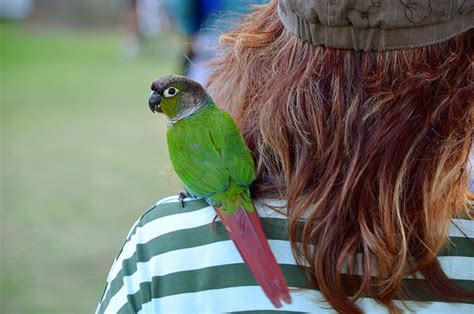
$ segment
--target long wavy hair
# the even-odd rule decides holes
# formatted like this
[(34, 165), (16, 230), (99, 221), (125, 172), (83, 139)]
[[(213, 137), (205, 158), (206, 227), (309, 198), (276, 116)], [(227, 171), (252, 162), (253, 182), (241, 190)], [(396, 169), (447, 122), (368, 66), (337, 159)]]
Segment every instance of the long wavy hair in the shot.
[[(234, 116), (257, 163), (257, 177), (252, 186), (253, 197), (273, 197), (287, 199), (289, 235), (297, 262), (305, 268), (310, 285), (319, 288), (333, 308), (341, 312), (361, 312), (355, 303), (360, 296), (368, 296), (385, 305), (392, 313), (399, 310), (393, 303), (394, 298), (408, 298), (401, 278), (422, 273), (432, 293), (447, 300), (460, 300), (473, 297), (472, 293), (459, 289), (447, 278), (436, 259), (437, 254), (446, 242), (451, 218), (470, 213), (468, 205), (472, 197), (467, 188), (467, 164), (474, 126), (473, 71), (473, 30), (469, 31), (449, 41), (424, 48), (382, 52), (364, 52), (315, 47), (295, 37), (285, 30), (277, 15), (277, 0), (266, 5), (260, 6), (236, 28), (220, 37), (223, 53), (215, 62), (209, 85), (217, 102)], [(340, 275), (344, 266), (349, 276)]]

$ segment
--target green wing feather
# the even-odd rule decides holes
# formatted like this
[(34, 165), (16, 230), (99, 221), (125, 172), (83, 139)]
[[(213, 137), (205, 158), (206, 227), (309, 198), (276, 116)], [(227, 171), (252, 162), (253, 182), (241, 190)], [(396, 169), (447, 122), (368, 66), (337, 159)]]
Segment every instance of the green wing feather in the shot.
[[(232, 117), (228, 113), (223, 112), (222, 126), (221, 127), (222, 133), (225, 139), (225, 148), (223, 151), (223, 158), (231, 178), (240, 185), (247, 186), (255, 179), (255, 172), (253, 160), (245, 143)], [(217, 130), (213, 130), (213, 132), (217, 132)]]
[(167, 137), (170, 156), (174, 169), (183, 182), (185, 188), (197, 197), (206, 197), (212, 199), (220, 194), (229, 190), (235, 193), (244, 191), (235, 187), (240, 186), (246, 190), (255, 177), (254, 163), (250, 154), (235, 123), (230, 115), (211, 104), (207, 107), (187, 118), (177, 122), (168, 129)]

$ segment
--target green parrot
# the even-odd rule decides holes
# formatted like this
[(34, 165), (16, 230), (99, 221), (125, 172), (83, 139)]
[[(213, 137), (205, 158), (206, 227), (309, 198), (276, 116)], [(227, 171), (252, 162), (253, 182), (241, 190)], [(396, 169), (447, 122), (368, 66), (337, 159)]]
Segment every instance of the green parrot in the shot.
[(149, 99), (149, 107), (154, 112), (164, 113), (168, 119), (167, 139), (170, 158), (174, 169), (184, 185), (185, 191), (193, 197), (205, 199), (216, 211), (243, 259), (258, 283), (276, 308), (281, 307), (281, 300), (287, 303), (292, 303), (288, 287), (267, 241), (250, 196), (249, 187), (255, 177), (254, 162), (235, 122), (228, 113), (218, 108), (202, 86), (198, 83), (184, 76), (171, 75), (157, 79), (152, 84)]

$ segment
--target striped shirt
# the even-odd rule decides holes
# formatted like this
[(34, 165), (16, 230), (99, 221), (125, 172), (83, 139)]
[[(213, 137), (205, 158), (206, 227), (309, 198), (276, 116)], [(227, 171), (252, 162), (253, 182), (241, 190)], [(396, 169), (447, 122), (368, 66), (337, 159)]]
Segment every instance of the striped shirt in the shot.
[[(95, 313), (184, 313), (207, 312), (213, 313), (226, 312), (268, 312), (277, 311), (254, 280), (220, 222), (214, 222), (216, 214), (203, 200), (187, 200), (183, 209), (176, 197), (169, 197), (159, 202), (143, 214), (131, 229), (123, 246), (111, 268), (103, 295)], [(335, 313), (318, 290), (306, 289), (307, 282), (304, 274), (296, 265), (287, 236), (285, 216), (257, 202), (256, 207), (263, 224), (271, 248), (291, 290), (292, 304), (282, 306), (278, 311), (293, 312)], [(474, 221), (454, 219), (449, 232), (451, 240), (447, 246), (440, 254), (438, 259), (445, 273), (459, 286), (474, 291), (474, 247), (471, 242), (474, 237)], [(419, 313), (474, 313), (474, 301), (465, 303), (444, 302), (433, 297), (414, 290), (417, 300), (425, 302), (404, 301), (410, 309)], [(387, 313), (386, 308), (378, 304), (372, 298), (360, 298), (357, 304), (364, 311), (370, 313)], [(266, 201), (271, 206), (282, 206), (282, 201)], [(395, 301), (397, 305), (403, 308), (401, 301)]]

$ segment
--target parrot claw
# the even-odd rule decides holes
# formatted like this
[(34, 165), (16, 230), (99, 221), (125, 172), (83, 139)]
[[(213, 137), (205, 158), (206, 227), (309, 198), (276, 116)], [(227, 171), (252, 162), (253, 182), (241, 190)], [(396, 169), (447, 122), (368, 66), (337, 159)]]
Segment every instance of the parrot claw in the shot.
[(211, 223), (211, 227), (212, 231), (215, 231), (216, 226), (216, 222), (218, 218), (218, 215), (215, 215), (215, 216)]
[(181, 204), (182, 208), (184, 208), (185, 207), (184, 200), (187, 196), (185, 192), (181, 191), (179, 194), (179, 198), (178, 198)]

